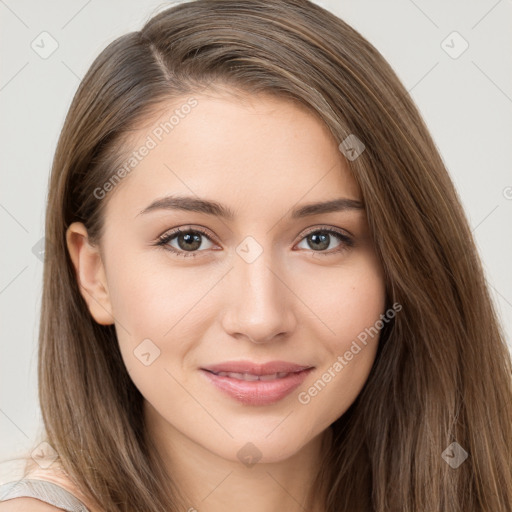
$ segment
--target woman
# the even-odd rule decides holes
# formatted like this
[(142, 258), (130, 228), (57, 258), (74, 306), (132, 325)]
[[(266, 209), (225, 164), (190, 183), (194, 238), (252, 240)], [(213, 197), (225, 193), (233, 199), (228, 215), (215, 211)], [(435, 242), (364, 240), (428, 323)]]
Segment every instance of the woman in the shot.
[(12, 483), (0, 511), (55, 506), (69, 510), (112, 511), (224, 510), (353, 511), (512, 511), (512, 401), (510, 356), (489, 295), (470, 229), (453, 185), (421, 117), (401, 83), (379, 52), (343, 21), (307, 0), (198, 0), (166, 9), (140, 30), (117, 39), (100, 54), (81, 83), (69, 111), (55, 155), (47, 206), (45, 267), (39, 355), (39, 390), (46, 435), (42, 449), (48, 460), (27, 466), (24, 481)]

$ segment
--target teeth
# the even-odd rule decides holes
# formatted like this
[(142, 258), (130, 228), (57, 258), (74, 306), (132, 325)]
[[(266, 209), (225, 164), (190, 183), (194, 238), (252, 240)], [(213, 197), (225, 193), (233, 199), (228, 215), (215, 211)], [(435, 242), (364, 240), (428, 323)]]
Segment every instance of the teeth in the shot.
[(281, 372), (267, 375), (263, 375), (259, 376), (251, 374), (246, 373), (224, 372), (218, 372), (217, 375), (219, 376), (228, 377), (240, 380), (249, 381), (258, 381), (256, 380), (266, 381), (273, 380), (285, 377), (290, 374), (286, 372)]
[(277, 373), (270, 375), (263, 375), (259, 377), (259, 380), (265, 381), (268, 380), (273, 380), (277, 378), (282, 378), (288, 375), (288, 373), (286, 372), (279, 372), (281, 373)]

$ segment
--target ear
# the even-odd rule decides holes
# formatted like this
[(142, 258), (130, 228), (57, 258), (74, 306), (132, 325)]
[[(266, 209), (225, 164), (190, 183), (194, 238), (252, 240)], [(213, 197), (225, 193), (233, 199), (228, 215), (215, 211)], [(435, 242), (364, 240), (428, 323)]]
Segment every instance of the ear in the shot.
[(74, 222), (68, 228), (66, 232), (66, 240), (69, 253), (75, 270), (77, 281), (80, 291), (88, 306), (90, 312), (96, 322), (102, 325), (109, 325), (114, 323), (114, 321), (104, 266), (98, 246), (89, 243), (87, 230), (82, 222)]

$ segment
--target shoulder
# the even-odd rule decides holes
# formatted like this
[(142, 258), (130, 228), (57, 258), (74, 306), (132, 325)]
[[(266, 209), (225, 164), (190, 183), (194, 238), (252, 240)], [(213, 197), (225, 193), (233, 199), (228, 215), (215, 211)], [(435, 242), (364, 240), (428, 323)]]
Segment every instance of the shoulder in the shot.
[(93, 512), (98, 512), (92, 507), (74, 484), (60, 465), (56, 463), (46, 468), (28, 463), (21, 479), (15, 479), (0, 486), (0, 512), (18, 511), (35, 512), (74, 510)]
[(19, 497), (6, 501), (0, 502), (0, 512), (62, 512), (62, 509), (49, 504), (34, 498)]
[(49, 460), (49, 464), (42, 464), (30, 457), (19, 459), (20, 468), (1, 474), (0, 487), (0, 512), (6, 512), (19, 510), (28, 512), (61, 511), (70, 510), (86, 512), (105, 512), (88, 496), (83, 495), (78, 486), (65, 470), (59, 459)]
[(42, 481), (57, 485), (77, 498), (84, 501), (84, 496), (79, 491), (77, 487), (69, 477), (61, 465), (56, 462), (47, 468), (42, 468), (38, 466), (28, 464), (26, 473), (24, 479), (26, 479)]

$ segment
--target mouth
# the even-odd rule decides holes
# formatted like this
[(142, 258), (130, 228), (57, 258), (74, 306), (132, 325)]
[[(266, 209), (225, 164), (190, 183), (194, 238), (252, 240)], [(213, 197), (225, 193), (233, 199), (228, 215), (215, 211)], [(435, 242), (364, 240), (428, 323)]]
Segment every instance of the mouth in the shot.
[(200, 369), (202, 374), (220, 391), (237, 401), (245, 405), (270, 405), (283, 399), (302, 384), (314, 367), (280, 362), (273, 362), (260, 365), (244, 362), (229, 362)]
[(234, 379), (246, 381), (269, 381), (283, 378), (291, 374), (287, 372), (282, 372), (265, 375), (257, 375), (249, 373), (223, 372), (210, 372), (215, 375), (223, 377), (228, 377)]

